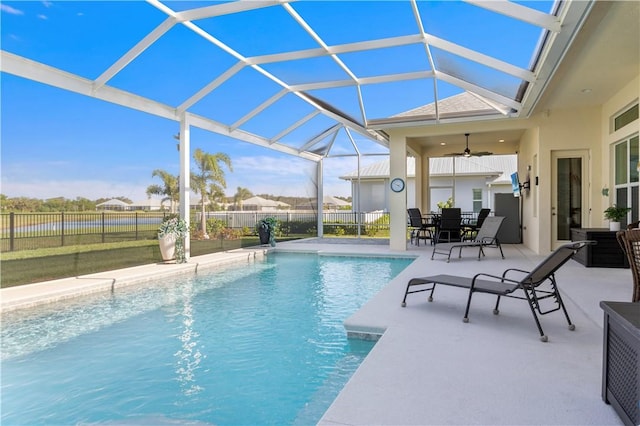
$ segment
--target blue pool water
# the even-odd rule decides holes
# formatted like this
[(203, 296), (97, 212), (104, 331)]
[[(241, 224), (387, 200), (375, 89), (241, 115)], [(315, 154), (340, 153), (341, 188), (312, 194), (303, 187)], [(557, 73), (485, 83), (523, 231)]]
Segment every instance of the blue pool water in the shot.
[(274, 253), (264, 261), (195, 276), (188, 276), (65, 302), (26, 312), (4, 314), (2, 320), (1, 424), (5, 425), (180, 424), (315, 424), (372, 347), (374, 343), (346, 338), (343, 321), (410, 263), (412, 259), (393, 259), (319, 256), (308, 254)]

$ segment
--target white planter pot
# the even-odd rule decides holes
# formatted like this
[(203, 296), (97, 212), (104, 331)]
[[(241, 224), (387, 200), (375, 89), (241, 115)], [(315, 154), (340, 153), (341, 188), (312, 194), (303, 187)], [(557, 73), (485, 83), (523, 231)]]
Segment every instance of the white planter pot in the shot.
[(611, 221), (609, 224), (609, 227), (610, 231), (620, 231), (620, 222), (615, 222)]
[(176, 241), (175, 237), (171, 235), (169, 235), (159, 238), (159, 246), (163, 261), (169, 261), (175, 259), (175, 255)]

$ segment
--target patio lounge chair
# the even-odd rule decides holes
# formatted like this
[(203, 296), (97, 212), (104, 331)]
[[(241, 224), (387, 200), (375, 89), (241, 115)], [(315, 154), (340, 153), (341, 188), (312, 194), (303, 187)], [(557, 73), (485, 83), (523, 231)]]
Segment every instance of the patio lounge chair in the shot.
[[(463, 319), (465, 323), (469, 321), (468, 315), (473, 293), (477, 292), (497, 295), (497, 300), (493, 313), (497, 315), (501, 296), (526, 300), (532, 313), (539, 332), (541, 341), (546, 342), (548, 338), (543, 331), (536, 312), (543, 315), (562, 309), (569, 325), (569, 330), (574, 330), (575, 326), (571, 322), (558, 290), (554, 274), (563, 265), (585, 246), (594, 243), (593, 241), (578, 241), (560, 246), (530, 272), (513, 268), (505, 270), (501, 276), (479, 273), (472, 277), (467, 277), (448, 275), (438, 275), (410, 279), (401, 305), (405, 307), (408, 294), (426, 291), (430, 291), (428, 301), (432, 302), (435, 286), (439, 284), (460, 287), (469, 289), (467, 304)], [(552, 299), (553, 306), (543, 310), (540, 302), (548, 298)], [(431, 284), (430, 287), (410, 291), (411, 287)], [(514, 295), (515, 290), (522, 290), (523, 295)]]
[(463, 234), (463, 240), (475, 240), (477, 235), (478, 230), (482, 227), (484, 221), (489, 215), (491, 211), (489, 208), (482, 208), (479, 212), (475, 223), (463, 222), (462, 230)]
[(434, 246), (431, 258), (433, 260), (435, 254), (440, 254), (447, 255), (447, 262), (449, 262), (452, 252), (455, 248), (459, 249), (458, 257), (461, 258), (462, 249), (466, 247), (478, 247), (478, 261), (484, 254), (483, 247), (495, 247), (499, 249), (502, 257), (504, 260), (504, 254), (497, 235), (505, 217), (495, 217), (488, 217), (484, 220), (482, 225), (474, 239), (460, 242), (450, 243), (439, 243)]

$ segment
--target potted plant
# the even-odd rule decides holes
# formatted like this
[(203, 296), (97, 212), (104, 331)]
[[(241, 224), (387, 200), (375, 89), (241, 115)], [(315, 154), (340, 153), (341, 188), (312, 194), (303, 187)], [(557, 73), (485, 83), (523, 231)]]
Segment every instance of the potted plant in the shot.
[(626, 207), (618, 207), (614, 204), (613, 206), (609, 207), (604, 211), (604, 217), (610, 221), (610, 231), (620, 231), (620, 220), (625, 217), (632, 208)]
[(261, 220), (257, 223), (257, 228), (260, 239), (260, 243), (264, 245), (269, 243), (273, 248), (276, 244), (275, 235), (276, 235), (278, 224), (278, 220), (273, 217), (268, 217)]
[(438, 207), (441, 211), (444, 208), (452, 208), (453, 206), (453, 199), (454, 198), (450, 197), (445, 201), (436, 202)]
[(162, 222), (158, 230), (158, 237), (161, 254), (164, 261), (169, 261), (175, 259), (176, 263), (185, 263), (186, 259), (184, 247), (184, 239), (188, 236), (189, 232), (186, 221), (176, 215), (169, 215)]

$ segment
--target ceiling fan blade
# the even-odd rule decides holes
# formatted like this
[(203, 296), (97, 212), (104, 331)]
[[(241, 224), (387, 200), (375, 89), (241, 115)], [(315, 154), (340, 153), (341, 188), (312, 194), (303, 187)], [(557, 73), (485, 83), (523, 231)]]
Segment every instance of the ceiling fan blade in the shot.
[(445, 154), (445, 156), (455, 156), (455, 157), (459, 156), (469, 158), (467, 157), (474, 156), (480, 156), (493, 155), (493, 153), (491, 152), (485, 151), (481, 151), (475, 152), (470, 150), (469, 145), (469, 133), (465, 133), (466, 142), (466, 146), (464, 151), (462, 152)]

